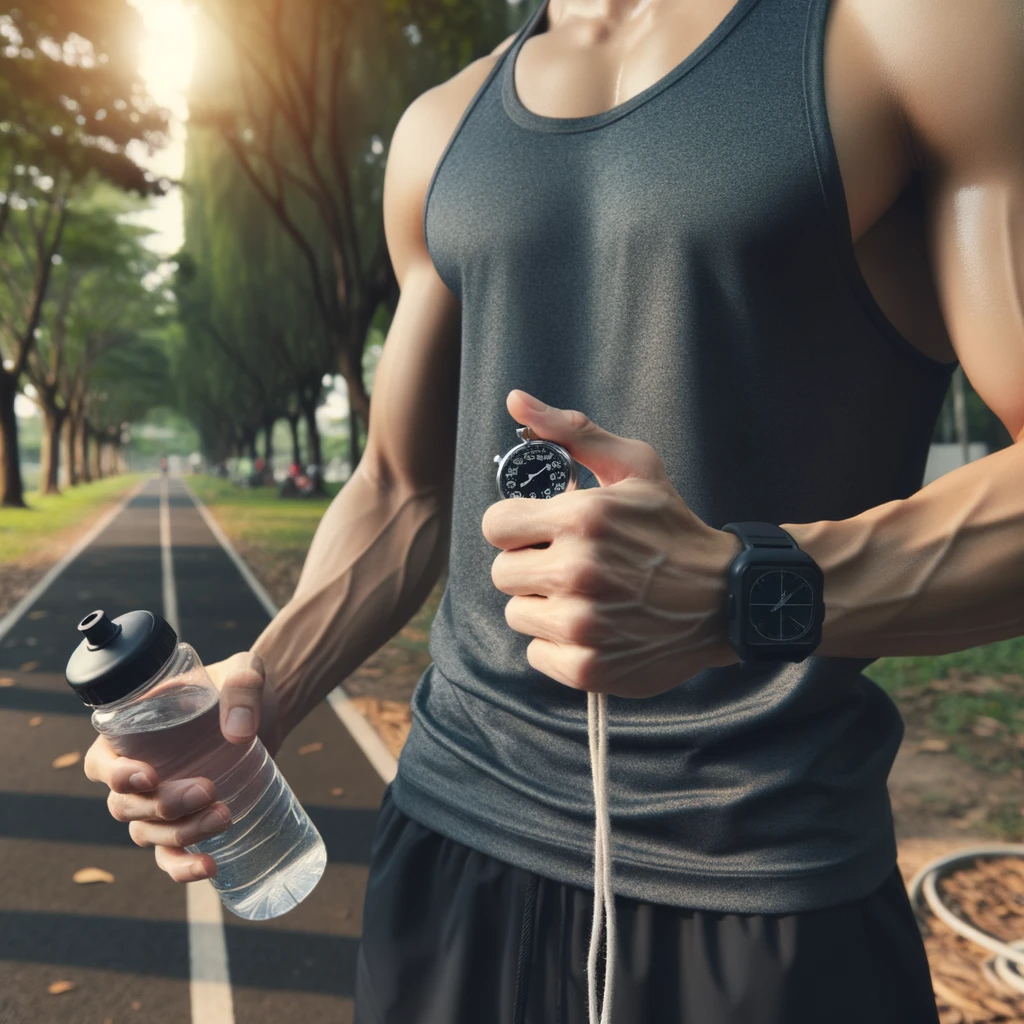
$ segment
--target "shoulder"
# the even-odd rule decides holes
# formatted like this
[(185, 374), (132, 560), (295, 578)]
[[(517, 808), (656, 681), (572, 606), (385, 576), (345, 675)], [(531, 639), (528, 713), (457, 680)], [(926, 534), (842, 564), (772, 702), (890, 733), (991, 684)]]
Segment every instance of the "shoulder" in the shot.
[(898, 104), (921, 159), (935, 163), (1005, 157), (1006, 147), (1019, 138), (1024, 116), (1024, 0), (837, 0), (836, 6), (861, 35), (884, 85)]
[(395, 126), (386, 159), (383, 195), (385, 232), (393, 265), (399, 281), (403, 280), (406, 267), (418, 260), (427, 260), (422, 227), (423, 205), (431, 177), (463, 113), (506, 48), (516, 38), (514, 33), (490, 53), (473, 61), (450, 78), (420, 94), (405, 109)]
[(504, 52), (516, 37), (514, 32), (488, 54), (471, 62), (447, 80), (425, 91), (409, 104), (396, 126), (395, 132), (418, 136), (421, 141), (426, 141), (424, 135), (433, 136), (436, 141), (439, 136), (443, 147), (470, 102)]

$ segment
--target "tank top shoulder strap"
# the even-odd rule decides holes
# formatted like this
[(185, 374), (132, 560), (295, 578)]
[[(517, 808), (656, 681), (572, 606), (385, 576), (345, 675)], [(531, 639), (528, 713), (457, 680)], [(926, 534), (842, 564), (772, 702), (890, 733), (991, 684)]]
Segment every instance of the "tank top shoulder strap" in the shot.
[(500, 54), (462, 113), (435, 167), (428, 185), (423, 205), (423, 215), (422, 219), (425, 239), (427, 235), (427, 212), (431, 195), (441, 169), (452, 147), (470, 116), (496, 80), (500, 83), (498, 76), (505, 62), (537, 20), (545, 6), (544, 0), (540, 0), (537, 7), (515, 34), (509, 44)]

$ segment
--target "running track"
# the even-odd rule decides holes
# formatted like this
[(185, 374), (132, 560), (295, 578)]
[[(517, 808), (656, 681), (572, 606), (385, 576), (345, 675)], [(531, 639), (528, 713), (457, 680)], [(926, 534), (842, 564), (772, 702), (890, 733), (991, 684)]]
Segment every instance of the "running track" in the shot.
[[(269, 619), (270, 600), (212, 531), (210, 516), (195, 503), (181, 480), (149, 481), (61, 568), (0, 622), (0, 676), (16, 681), (0, 687), (0, 1024), (351, 1024), (355, 965), (371, 836), (383, 790), (395, 763), (339, 690), (314, 710), (287, 739), (276, 761), (326, 841), (330, 861), (321, 883), (298, 908), (276, 920), (251, 924), (224, 910), (207, 882), (177, 885), (155, 866), (152, 850), (137, 848), (106, 809), (107, 788), (86, 780), (80, 763), (60, 771), (50, 765), (61, 753), (85, 752), (95, 736), (86, 708), (64, 683), (63, 668), (78, 639), (75, 626), (85, 613), (101, 607), (113, 617), (138, 607), (163, 612), (208, 663), (248, 648)], [(81, 867), (101, 867), (116, 876), (112, 884), (75, 885), (71, 876)], [(52, 996), (47, 987), (59, 979), (75, 983), (71, 991)], [(324, 748), (301, 756), (298, 748), (316, 741)]]

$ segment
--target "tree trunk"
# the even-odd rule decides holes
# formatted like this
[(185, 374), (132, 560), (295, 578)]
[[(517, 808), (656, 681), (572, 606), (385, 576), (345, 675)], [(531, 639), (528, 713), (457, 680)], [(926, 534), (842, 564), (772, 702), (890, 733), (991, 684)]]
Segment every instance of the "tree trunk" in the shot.
[(15, 411), (15, 398), (17, 394), (17, 381), (12, 375), (0, 369), (0, 507), (25, 507), (18, 446), (18, 429)]
[(241, 441), (239, 453), (241, 457), (253, 460), (257, 457), (256, 436), (256, 429), (248, 426), (241, 427)]
[(64, 483), (66, 487), (76, 486), (79, 481), (76, 458), (77, 442), (76, 444), (77, 423), (75, 417), (69, 415), (66, 420), (63, 436), (63, 447)]
[(44, 424), (42, 437), (41, 454), (40, 492), (46, 494), (59, 494), (58, 477), (60, 454), (60, 436), (66, 413), (53, 402), (47, 400), (45, 395), (40, 391)]
[(307, 441), (309, 452), (310, 463), (315, 466), (318, 470), (322, 471), (322, 454), (321, 441), (316, 421), (316, 402), (304, 404), (303, 411), (307, 429)]
[[(368, 424), (369, 416), (370, 398), (363, 379), (361, 361), (362, 345), (352, 345), (342, 349), (339, 370), (346, 382), (349, 400), (350, 446), (350, 454), (353, 472), (361, 457), (361, 450), (358, 422)], [(365, 338), (369, 323), (368, 319), (366, 324), (361, 326), (361, 337)], [(359, 355), (359, 360), (348, 358), (348, 352)]]
[(83, 415), (77, 423), (75, 452), (76, 464), (76, 473), (80, 482), (87, 483), (91, 482), (89, 462), (89, 429), (87, 423)]
[(302, 456), (300, 444), (298, 426), (300, 415), (299, 413), (285, 415), (290, 428), (292, 453), (291, 461), (295, 464), (301, 466), (302, 464)]
[(958, 366), (953, 374), (953, 400), (954, 418), (956, 427), (957, 439), (961, 447), (962, 460), (965, 465), (970, 461), (970, 454), (964, 378), (962, 367)]
[(359, 421), (353, 404), (349, 401), (349, 421), (350, 443), (350, 459), (351, 471), (354, 472), (361, 458), (359, 432)]
[(273, 460), (274, 456), (273, 439), (273, 432), (277, 417), (268, 415), (264, 422), (263, 428), (264, 432), (264, 459), (266, 471), (271, 482), (273, 481)]
[(101, 439), (99, 435), (93, 435), (91, 448), (89, 454), (91, 478), (97, 480), (102, 478), (100, 453), (101, 443)]

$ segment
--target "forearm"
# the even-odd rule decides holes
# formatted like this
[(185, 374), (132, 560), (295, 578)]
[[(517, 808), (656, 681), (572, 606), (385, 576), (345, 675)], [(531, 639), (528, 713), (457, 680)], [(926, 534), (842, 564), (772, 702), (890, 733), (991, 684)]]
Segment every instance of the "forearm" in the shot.
[(356, 471), (332, 502), (317, 529), (293, 597), (258, 638), (252, 650), (261, 656), (277, 694), (283, 730), (286, 735), (320, 700), (402, 628), (422, 605), (447, 563), (451, 507), (444, 491), (421, 493), (379, 485), (369, 474)]
[(946, 653), (1024, 635), (1024, 443), (1017, 443), (942, 476), (909, 498), (885, 503), (846, 520), (782, 525), (823, 570), (826, 613), (818, 655), (855, 657), (911, 656)]

